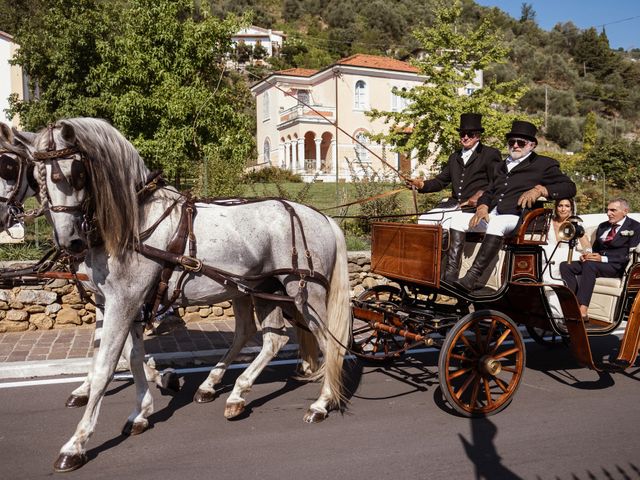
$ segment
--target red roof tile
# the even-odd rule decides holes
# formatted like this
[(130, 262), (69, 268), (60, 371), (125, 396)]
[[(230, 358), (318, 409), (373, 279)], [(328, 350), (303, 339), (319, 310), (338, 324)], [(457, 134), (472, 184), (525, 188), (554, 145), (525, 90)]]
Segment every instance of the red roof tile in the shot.
[(336, 62), (336, 64), (347, 65), (371, 68), (387, 70), (401, 71), (414, 73), (418, 73), (419, 69), (406, 62), (387, 57), (363, 54), (357, 54), (347, 57)]
[(298, 76), (309, 77), (315, 74), (319, 70), (300, 68), (291, 68), (289, 69), (283, 70), (275, 72), (275, 74), (282, 75), (294, 76)]

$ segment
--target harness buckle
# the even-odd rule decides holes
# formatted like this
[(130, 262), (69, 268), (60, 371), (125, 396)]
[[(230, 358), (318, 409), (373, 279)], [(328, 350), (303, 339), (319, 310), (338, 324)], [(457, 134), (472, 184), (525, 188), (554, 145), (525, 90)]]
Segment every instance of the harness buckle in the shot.
[(185, 270), (193, 273), (197, 273), (202, 270), (203, 264), (201, 260), (192, 257), (186, 256), (182, 256), (179, 260), (180, 266)]

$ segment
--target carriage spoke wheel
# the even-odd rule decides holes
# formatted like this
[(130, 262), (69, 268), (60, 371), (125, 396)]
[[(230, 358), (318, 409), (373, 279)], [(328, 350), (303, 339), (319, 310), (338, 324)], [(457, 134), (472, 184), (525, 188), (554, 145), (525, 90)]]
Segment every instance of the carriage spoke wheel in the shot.
[(448, 333), (439, 356), (439, 375), (440, 387), (447, 402), (459, 413), (465, 416), (485, 416), (497, 413), (509, 404), (520, 383), (524, 369), (526, 355), (522, 336), (514, 322), (500, 312), (489, 310), (484, 310), (465, 315)]
[[(410, 345), (405, 339), (373, 328), (365, 321), (353, 317), (352, 324), (352, 352), (361, 359), (376, 362), (383, 362), (397, 358)], [(369, 303), (377, 307), (390, 311), (395, 311), (402, 301), (401, 291), (396, 287), (385, 285), (379, 285), (365, 291), (358, 296), (357, 300)]]

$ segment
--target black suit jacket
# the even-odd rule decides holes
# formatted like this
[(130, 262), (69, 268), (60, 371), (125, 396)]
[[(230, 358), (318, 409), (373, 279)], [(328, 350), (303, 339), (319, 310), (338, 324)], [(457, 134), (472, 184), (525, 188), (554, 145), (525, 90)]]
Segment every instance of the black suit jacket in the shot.
[(441, 191), (451, 183), (452, 197), (461, 203), (467, 200), (480, 190), (486, 190), (493, 181), (495, 170), (502, 160), (501, 153), (496, 149), (479, 143), (465, 165), (462, 159), (462, 149), (450, 155), (441, 172), (431, 180), (425, 181), (423, 188), (418, 192), (427, 193)]
[(569, 177), (562, 173), (558, 162), (550, 157), (542, 156), (532, 152), (529, 156), (509, 172), (505, 161), (497, 167), (492, 185), (482, 196), (478, 202), (488, 206), (490, 211), (496, 206), (499, 214), (511, 214), (520, 215), (521, 209), (517, 204), (519, 197), (525, 192), (539, 184), (545, 186), (549, 194), (547, 198), (552, 200), (575, 197), (576, 187)]
[(616, 266), (621, 269), (625, 268), (629, 259), (629, 249), (637, 246), (640, 242), (640, 223), (627, 216), (622, 225), (617, 231), (615, 236), (611, 242), (604, 242), (601, 238), (606, 230), (610, 229), (611, 225), (607, 220), (599, 225), (596, 232), (596, 238), (593, 244), (593, 252), (607, 257), (608, 263)]

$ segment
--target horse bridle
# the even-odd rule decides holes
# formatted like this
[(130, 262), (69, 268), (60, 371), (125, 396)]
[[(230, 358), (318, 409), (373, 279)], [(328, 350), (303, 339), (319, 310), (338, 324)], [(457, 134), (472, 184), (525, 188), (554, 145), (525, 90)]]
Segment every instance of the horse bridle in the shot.
[[(0, 202), (5, 203), (8, 207), (10, 216), (19, 221), (20, 212), (24, 211), (24, 202), (27, 190), (31, 187), (36, 193), (40, 189), (33, 175), (33, 164), (22, 158), (18, 153), (8, 150), (0, 149), (0, 177), (7, 181), (14, 181), (15, 185), (6, 198), (0, 195)], [(6, 154), (15, 155), (18, 158), (12, 158)], [(21, 180), (25, 174), (25, 183)]]
[[(56, 184), (64, 182), (76, 191), (86, 189), (85, 199), (77, 205), (53, 205), (46, 184), (46, 177), (43, 181), (42, 189), (47, 198), (49, 211), (58, 213), (72, 213), (81, 215), (81, 229), (89, 238), (91, 233), (96, 230), (93, 221), (92, 200), (89, 180), (90, 162), (86, 154), (76, 146), (57, 149), (53, 135), (55, 125), (49, 124), (48, 129), (49, 137), (47, 151), (35, 151), (32, 155), (35, 162), (50, 163), (52, 168), (51, 181)], [(65, 176), (59, 164), (61, 159), (72, 160), (70, 179)]]

